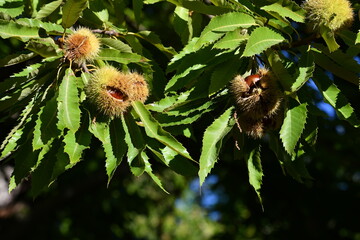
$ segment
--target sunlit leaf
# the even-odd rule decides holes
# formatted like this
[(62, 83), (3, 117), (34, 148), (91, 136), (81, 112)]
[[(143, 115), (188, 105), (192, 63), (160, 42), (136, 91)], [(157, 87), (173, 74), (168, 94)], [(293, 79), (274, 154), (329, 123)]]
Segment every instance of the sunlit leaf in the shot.
[(42, 148), (45, 145), (50, 141), (58, 136), (60, 133), (56, 126), (57, 120), (57, 104), (55, 96), (54, 98), (53, 98), (47, 102), (45, 106), (41, 108), (40, 112), (38, 114), (38, 119), (36, 120), (36, 124), (34, 129), (33, 148), (35, 150)]
[(294, 153), (295, 146), (298, 142), (303, 131), (305, 126), (307, 115), (307, 104), (305, 103), (299, 104), (293, 100), (291, 100), (290, 105), (286, 112), (284, 121), (280, 131), (280, 137), (282, 141), (284, 147), (286, 151), (290, 154)]
[(125, 134), (125, 141), (128, 147), (127, 156), (127, 160), (130, 167), (131, 172), (136, 176), (138, 176), (142, 174), (145, 168), (144, 162), (140, 159), (139, 155), (143, 150), (145, 147), (145, 142), (143, 138), (142, 134), (139, 128), (140, 127), (136, 125), (135, 121), (130, 115), (126, 114), (121, 116), (122, 124)]
[(68, 28), (75, 24), (75, 23), (78, 19), (79, 18), (82, 11), (87, 7), (88, 3), (88, 1), (86, 0), (67, 0), (62, 8), (62, 25), (64, 28)]
[(132, 104), (132, 105), (137, 114), (140, 118), (147, 134), (148, 136), (156, 139), (160, 142), (169, 147), (180, 154), (181, 155), (191, 160), (193, 159), (191, 157), (184, 146), (179, 142), (169, 133), (162, 129), (161, 125), (152, 117), (150, 113), (141, 102), (137, 101)]
[(323, 73), (316, 70), (314, 79), (315, 83), (326, 100), (331, 106), (333, 106), (336, 111), (339, 118), (348, 121), (352, 125), (356, 127), (360, 127), (360, 122), (356, 115), (354, 110), (345, 96), (331, 80)]
[(9, 21), (3, 20), (0, 19), (0, 37), (5, 38), (3, 39), (10, 38), (16, 38), (22, 41), (27, 41), (32, 38), (40, 38), (38, 34), (38, 30), (40, 30), (36, 27), (30, 27), (21, 25), (13, 21)]
[(295, 82), (293, 83), (291, 87), (291, 91), (294, 92), (296, 91), (311, 78), (315, 69), (315, 66), (313, 54), (310, 52), (307, 52), (303, 53), (298, 63), (298, 69), (297, 69)]
[(63, 131), (65, 128), (69, 129), (73, 131), (77, 131), (80, 125), (80, 118), (81, 112), (79, 106), (79, 98), (78, 94), (77, 81), (81, 81), (81, 79), (76, 77), (75, 76), (71, 69), (67, 69), (61, 83), (59, 87), (59, 95), (57, 99), (58, 103), (58, 128)]
[(284, 17), (288, 17), (297, 22), (299, 22), (303, 23), (305, 20), (305, 15), (306, 11), (294, 2), (290, 0), (279, 0), (281, 1), (276, 1), (272, 4), (261, 7), (261, 9), (265, 10), (266, 11), (272, 11), (277, 13), (281, 16)]
[(262, 145), (258, 144), (259, 145), (252, 149), (248, 157), (247, 161), (247, 165), (249, 177), (249, 182), (250, 184), (254, 189), (257, 194), (261, 204), (262, 204), (262, 200), (260, 192), (262, 183), (263, 172), (262, 168), (260, 154), (261, 146)]
[(119, 40), (110, 38), (102, 38), (100, 39), (103, 44), (113, 48), (120, 51), (120, 52), (127, 53), (132, 53), (132, 50), (130, 46), (126, 44)]
[(64, 141), (65, 145), (64, 150), (69, 156), (70, 161), (69, 162), (70, 165), (73, 165), (80, 161), (82, 157), (83, 151), (89, 147), (91, 139), (91, 135), (87, 127), (87, 123), (83, 123), (83, 124), (76, 133), (71, 130), (70, 129), (64, 137)]
[(161, 181), (153, 172), (151, 165), (149, 161), (149, 158), (143, 150), (141, 153), (141, 157), (145, 164), (145, 172), (149, 174), (149, 175), (152, 179), (164, 192), (168, 193), (163, 186)]
[(201, 153), (200, 160), (200, 167), (199, 171), (200, 185), (204, 183), (206, 177), (214, 166), (217, 159), (222, 146), (222, 140), (228, 133), (232, 128), (235, 122), (232, 115), (234, 108), (232, 107), (228, 109), (208, 127), (204, 133)]
[(57, 0), (52, 2), (51, 2), (41, 7), (41, 8), (36, 15), (36, 19), (40, 19), (48, 16), (52, 13), (62, 4), (63, 0)]
[(265, 27), (259, 27), (252, 31), (251, 33), (247, 43), (244, 51), (243, 56), (252, 56), (256, 54), (258, 54), (264, 51), (268, 48), (279, 43), (284, 41), (285, 39), (283, 36), (269, 28)]
[(118, 50), (114, 49), (102, 49), (100, 52), (99, 56), (95, 59), (99, 60), (114, 61), (124, 64), (128, 64), (134, 62), (143, 62), (147, 61), (147, 59), (135, 53), (123, 52), (119, 52)]
[(198, 49), (215, 41), (222, 37), (226, 32), (234, 30), (238, 28), (247, 28), (251, 26), (256, 25), (254, 18), (249, 15), (243, 13), (237, 12), (231, 12), (212, 18), (209, 23), (202, 32), (198, 40), (195, 45), (195, 48)]

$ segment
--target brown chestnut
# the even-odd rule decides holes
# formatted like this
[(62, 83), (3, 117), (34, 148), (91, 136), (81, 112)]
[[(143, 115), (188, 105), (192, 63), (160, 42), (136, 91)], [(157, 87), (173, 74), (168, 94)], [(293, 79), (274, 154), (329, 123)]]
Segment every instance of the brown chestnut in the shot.
[(251, 86), (253, 85), (261, 79), (261, 76), (258, 74), (252, 74), (254, 75), (250, 75), (245, 78), (245, 81), (249, 87), (253, 87)]

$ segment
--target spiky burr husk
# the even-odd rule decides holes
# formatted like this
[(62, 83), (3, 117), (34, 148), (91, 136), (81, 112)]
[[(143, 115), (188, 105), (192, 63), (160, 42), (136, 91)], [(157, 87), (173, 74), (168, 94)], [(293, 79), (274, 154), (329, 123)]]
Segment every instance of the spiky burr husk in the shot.
[(143, 76), (137, 73), (124, 73), (111, 66), (104, 66), (95, 71), (85, 89), (86, 91), (87, 97), (97, 108), (102, 113), (110, 117), (117, 117), (126, 111), (133, 101), (137, 101), (145, 102), (149, 94), (148, 86)]
[(257, 74), (251, 75), (245, 78), (240, 75), (236, 76), (231, 82), (230, 89), (233, 94), (237, 109), (238, 115), (238, 122), (244, 132), (254, 138), (261, 138), (266, 130), (273, 129), (279, 127), (279, 122), (282, 122), (282, 118), (278, 118), (281, 114), (282, 108), (283, 95), (277, 83), (276, 79), (271, 72), (266, 69), (260, 68)]
[(95, 59), (98, 55), (100, 48), (100, 42), (98, 38), (92, 33), (90, 29), (84, 28), (79, 28), (65, 39), (65, 57), (69, 60), (79, 64), (83, 63), (87, 61), (91, 61)]
[(335, 31), (344, 28), (349, 27), (353, 21), (354, 17), (353, 9), (351, 7), (351, 3), (347, 0), (307, 0), (302, 4), (303, 8), (307, 11), (307, 18), (311, 25), (312, 24), (315, 29), (324, 26), (328, 27), (330, 30)]

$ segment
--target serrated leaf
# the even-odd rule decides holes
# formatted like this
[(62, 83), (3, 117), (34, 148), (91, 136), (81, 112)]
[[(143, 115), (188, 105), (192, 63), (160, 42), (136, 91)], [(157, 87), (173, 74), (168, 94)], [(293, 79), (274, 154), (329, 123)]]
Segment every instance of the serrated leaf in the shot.
[(76, 81), (81, 81), (81, 79), (76, 77), (71, 69), (66, 69), (64, 77), (59, 87), (59, 95), (57, 99), (58, 103), (58, 127), (62, 132), (66, 128), (73, 131), (77, 131), (80, 125), (80, 120), (81, 112), (79, 106), (79, 101), (78, 90)]
[(172, 47), (165, 47), (162, 43), (158, 35), (153, 32), (149, 31), (141, 31), (137, 33), (135, 33), (135, 36), (139, 37), (145, 40), (153, 45), (161, 51), (168, 57), (170, 58), (177, 53), (176, 52)]
[(47, 102), (45, 106), (41, 108), (40, 112), (38, 114), (38, 119), (36, 120), (36, 124), (34, 129), (33, 148), (35, 150), (39, 149), (46, 145), (48, 142), (57, 137), (60, 133), (56, 126), (57, 120), (57, 105), (56, 98), (53, 98)]
[(22, 148), (18, 151), (16, 152), (15, 159), (15, 166), (14, 170), (12, 174), (13, 179), (10, 187), (9, 188), (9, 192), (11, 192), (22, 180), (23, 179), (28, 176), (30, 172), (32, 167), (36, 164), (39, 152), (40, 151), (37, 151), (33, 152), (33, 151), (30, 140), (22, 145)]
[(200, 187), (204, 182), (206, 177), (214, 166), (217, 159), (222, 146), (222, 140), (228, 133), (232, 128), (235, 122), (232, 117), (232, 112), (233, 114), (234, 107), (230, 107), (206, 129), (204, 133), (203, 140), (202, 148), (199, 163), (200, 161), (200, 168), (198, 173), (200, 181)]
[(331, 106), (333, 106), (336, 111), (339, 118), (348, 121), (352, 125), (356, 127), (360, 127), (360, 122), (356, 115), (355, 111), (350, 104), (345, 96), (341, 92), (335, 84), (323, 73), (318, 70), (315, 72), (314, 81), (315, 83), (326, 100)]
[[(170, 148), (166, 146), (166, 147), (161, 149), (161, 153), (155, 154), (158, 155), (156, 156), (161, 155), (160, 160), (177, 173), (182, 175), (185, 176), (195, 176), (198, 170), (192, 163), (182, 156)], [(154, 149), (149, 148), (153, 151), (154, 153)]]
[(290, 155), (286, 152), (279, 142), (279, 138), (278, 137), (273, 135), (274, 134), (270, 134), (270, 138), (269, 145), (271, 149), (275, 154), (280, 164), (283, 169), (284, 174), (286, 173), (288, 174), (296, 180), (301, 183), (303, 183), (303, 179), (312, 179), (312, 178), (307, 170), (305, 165), (305, 161), (302, 160), (304, 159), (294, 159), (293, 162), (290, 158)]
[(307, 115), (307, 104), (305, 103), (299, 104), (293, 100), (290, 103), (289, 109), (286, 112), (284, 121), (280, 131), (280, 137), (282, 141), (283, 145), (285, 149), (289, 154), (293, 154), (296, 146), (304, 129), (306, 121)]
[(30, 115), (33, 110), (34, 106), (35, 98), (33, 98), (27, 105), (24, 109), (20, 115), (21, 119), (17, 125), (13, 128), (5, 139), (2, 143), (0, 150), (2, 150), (0, 158), (1, 159), (3, 158), (12, 152), (17, 146), (17, 141), (21, 138), (24, 131), (24, 125), (25, 125), (32, 120), (32, 115)]
[(351, 54), (347, 53), (343, 53), (341, 49), (339, 49), (331, 53), (328, 50), (324, 45), (315, 43), (313, 44), (312, 44), (316, 49), (320, 50), (322, 54), (324, 54), (337, 64), (341, 66), (343, 68), (350, 72), (356, 73), (360, 73), (360, 65), (354, 58)]
[(2, 67), (11, 66), (28, 60), (36, 56), (37, 54), (36, 54), (32, 52), (28, 53), (18, 53), (10, 55), (7, 56), (1, 59), (0, 60), (0, 67)]
[(58, 53), (61, 53), (61, 51), (56, 51), (60, 49), (59, 48), (52, 39), (49, 39), (49, 41), (40, 40), (36, 40), (30, 41), (28, 42), (25, 48), (43, 57), (48, 58), (46, 57), (58, 56)]
[(105, 166), (108, 177), (108, 183), (109, 183), (116, 169), (121, 162), (122, 158), (126, 151), (127, 147), (125, 140), (125, 134), (121, 123), (118, 118), (110, 122), (104, 121), (99, 121), (90, 123), (89, 131), (97, 138), (101, 141), (106, 155), (106, 162)]
[[(46, 32), (51, 33), (51, 32), (58, 33), (63, 33), (64, 31), (64, 30), (61, 25), (54, 23), (48, 22), (44, 22), (38, 19), (22, 18), (16, 20), (17, 23), (22, 25), (25, 26), (35, 28), (42, 28), (46, 30)], [(71, 32), (70, 30), (66, 30), (66, 32)]]
[(293, 78), (289, 73), (285, 67), (283, 62), (278, 52), (274, 51), (270, 51), (268, 55), (268, 60), (272, 70), (276, 77), (280, 82), (284, 90), (289, 92), (291, 91), (292, 83), (296, 81)]
[(87, 7), (88, 3), (88, 1), (86, 0), (67, 0), (62, 8), (62, 25), (64, 28), (68, 28), (75, 24), (76, 20), (77, 21), (81, 14), (83, 10)]
[(91, 140), (91, 135), (87, 128), (88, 123), (84, 122), (80, 129), (76, 132), (69, 130), (65, 136), (64, 137), (64, 144), (65, 142), (64, 152), (68, 153), (69, 159), (69, 163), (72, 167), (74, 165), (81, 160), (82, 154), (85, 149), (89, 148), (89, 147)]
[(225, 36), (218, 41), (214, 44), (214, 48), (223, 49), (234, 49), (238, 47), (249, 38), (249, 36), (245, 31), (245, 33), (241, 30), (243, 29), (236, 29), (236, 30), (229, 32), (226, 33)]
[(124, 64), (127, 64), (135, 62), (144, 62), (149, 61), (144, 57), (142, 57), (142, 56), (135, 53), (119, 52), (118, 50), (114, 49), (102, 49), (100, 52), (99, 56), (95, 59), (99, 60), (114, 61)]
[(141, 152), (141, 157), (145, 164), (145, 172), (149, 174), (149, 175), (152, 179), (164, 192), (168, 193), (164, 188), (162, 185), (161, 180), (152, 172), (152, 168), (148, 157), (144, 151)]
[(354, 84), (357, 85), (359, 84), (359, 79), (358, 74), (357, 74), (342, 67), (337, 64), (330, 59), (324, 54), (313, 51), (313, 52), (315, 59), (315, 63), (325, 69), (331, 72), (337, 76)]
[(5, 38), (3, 39), (10, 38), (16, 38), (22, 41), (27, 41), (32, 38), (40, 38), (38, 32), (39, 29), (36, 27), (32, 27), (24, 26), (13, 21), (9, 21), (3, 20), (0, 19), (0, 37)]
[(285, 39), (283, 36), (269, 28), (265, 27), (259, 27), (252, 31), (251, 33), (247, 43), (244, 51), (243, 56), (252, 56), (256, 54), (258, 54), (264, 51), (268, 48), (279, 43), (284, 41)]
[(5, 4), (1, 5), (0, 10), (1, 13), (6, 14), (11, 17), (14, 18), (20, 15), (21, 15), (24, 10), (24, 6), (25, 8), (23, 1), (6, 1)]
[(298, 67), (296, 70), (296, 77), (295, 82), (292, 83), (291, 90), (293, 92), (297, 91), (300, 88), (311, 78), (315, 69), (314, 57), (312, 53), (310, 52), (305, 52), (301, 57), (298, 63)]
[(360, 43), (360, 32), (359, 30), (356, 37), (355, 44), (356, 44)]
[(202, 14), (211, 15), (217, 15), (229, 12), (231, 9), (218, 6), (209, 5), (204, 2), (198, 1), (196, 1), (182, 0), (178, 2), (179, 4), (179, 6), (181, 6), (192, 11), (197, 12)]
[(194, 47), (196, 50), (215, 41), (222, 37), (226, 32), (232, 31), (238, 28), (247, 28), (256, 25), (254, 18), (244, 13), (236, 12), (230, 12), (232, 13), (227, 13), (219, 16), (215, 16), (204, 29)]
[(258, 144), (259, 145), (252, 149), (247, 160), (247, 165), (249, 177), (249, 182), (250, 184), (254, 189), (258, 197), (261, 204), (262, 206), (262, 200), (260, 192), (262, 183), (262, 177), (264, 176), (261, 163), (260, 154), (261, 146), (262, 145)]
[(142, 174), (144, 170), (145, 166), (143, 162), (138, 156), (142, 152), (145, 147), (145, 142), (142, 136), (142, 134), (139, 128), (136, 124), (135, 121), (130, 115), (126, 114), (125, 116), (121, 114), (122, 125), (125, 132), (125, 141), (128, 147), (127, 156), (127, 160), (130, 167), (131, 172), (136, 176), (138, 176)]
[(59, 0), (51, 2), (47, 4), (43, 5), (36, 15), (36, 17), (34, 18), (39, 19), (44, 18), (48, 16), (52, 13), (62, 4), (63, 0)]
[(52, 178), (54, 167), (57, 159), (53, 156), (55, 156), (58, 148), (59, 143), (55, 143), (52, 147), (47, 150), (42, 157), (41, 161), (31, 175), (31, 193), (33, 197), (37, 196), (49, 186), (52, 180)]
[(333, 31), (327, 27), (322, 25), (321, 27), (320, 25), (320, 31), (319, 29), (320, 34), (324, 40), (326, 44), (327, 45), (330, 52), (332, 52), (336, 50), (341, 46), (339, 45), (338, 45), (335, 39), (335, 35)]
[(211, 76), (211, 80), (209, 88), (209, 94), (215, 93), (224, 87), (233, 79), (237, 72), (239, 67), (243, 62), (242, 60), (238, 60), (238, 58), (234, 57), (236, 58), (232, 58), (225, 62), (218, 65), (214, 71)]
[(294, 2), (290, 0), (281, 0), (277, 1), (272, 4), (261, 7), (261, 9), (265, 10), (266, 11), (270, 11), (278, 13), (280, 16), (284, 17), (288, 17), (297, 22), (301, 22), (302, 24), (305, 20), (305, 17), (306, 11)]
[(132, 53), (132, 50), (130, 46), (117, 39), (107, 38), (102, 38), (100, 39), (103, 44), (113, 48), (120, 51), (120, 52), (127, 53)]
[(152, 117), (150, 113), (141, 102), (137, 101), (132, 103), (132, 105), (137, 114), (140, 118), (147, 134), (149, 137), (157, 139), (160, 142), (169, 147), (180, 154), (181, 155), (191, 160), (193, 160), (189, 154), (184, 146), (179, 142), (169, 133), (163, 129), (162, 128), (158, 122)]

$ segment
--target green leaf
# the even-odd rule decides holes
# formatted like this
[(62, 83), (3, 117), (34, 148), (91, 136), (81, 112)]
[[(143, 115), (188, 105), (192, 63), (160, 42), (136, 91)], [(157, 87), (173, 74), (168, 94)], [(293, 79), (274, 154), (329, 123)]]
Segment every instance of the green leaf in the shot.
[(356, 37), (355, 44), (356, 44), (360, 43), (360, 32), (359, 30)]
[(29, 142), (24, 143), (19, 151), (16, 152), (15, 159), (15, 167), (13, 172), (12, 175), (11, 185), (9, 187), (9, 192), (10, 192), (20, 183), (22, 179), (28, 176), (30, 172), (32, 167), (36, 165), (37, 160), (39, 152), (38, 150), (34, 152), (31, 145), (31, 141), (27, 141)]
[(37, 54), (36, 54), (32, 52), (28, 53), (18, 53), (10, 55), (7, 56), (1, 59), (0, 60), (0, 67), (2, 67), (11, 66), (28, 60), (36, 56)]
[(32, 40), (28, 42), (25, 48), (43, 57), (48, 58), (46, 57), (58, 56), (58, 52), (60, 55), (61, 51), (60, 52), (59, 48), (52, 39), (48, 39), (44, 40)]
[(81, 14), (83, 10), (87, 7), (88, 3), (88, 1), (86, 0), (67, 0), (62, 8), (62, 25), (64, 28), (68, 28), (75, 24), (76, 20), (77, 21)]
[(138, 176), (142, 174), (145, 168), (143, 161), (138, 157), (145, 147), (145, 142), (142, 136), (142, 133), (139, 128), (136, 124), (134, 119), (129, 114), (125, 114), (125, 116), (121, 114), (122, 125), (125, 132), (125, 141), (128, 147), (127, 156), (127, 160), (130, 167), (131, 172), (136, 176)]
[(125, 141), (125, 134), (121, 123), (118, 118), (110, 122), (104, 121), (91, 122), (90, 126), (89, 131), (97, 138), (101, 141), (106, 155), (106, 162), (105, 166), (108, 177), (108, 183), (109, 183), (116, 169), (121, 162), (124, 155), (127, 149)]
[(360, 122), (356, 115), (355, 111), (348, 101), (344, 94), (342, 94), (340, 90), (324, 73), (319, 70), (315, 71), (314, 81), (319, 89), (323, 96), (330, 105), (333, 106), (336, 111), (339, 118), (348, 121), (352, 125), (356, 127), (360, 127)]
[(256, 25), (254, 18), (249, 15), (243, 13), (237, 12), (230, 12), (232, 13), (227, 13), (219, 16), (215, 16), (204, 29), (194, 47), (198, 49), (215, 41), (222, 37), (226, 32), (232, 31), (238, 28), (247, 28), (251, 26)]
[(224, 8), (217, 6), (209, 5), (205, 3), (200, 1), (182, 0), (183, 1), (179, 1), (181, 6), (192, 11), (197, 12), (202, 14), (211, 15), (216, 15), (225, 13), (231, 11), (231, 9)]
[(191, 160), (193, 159), (191, 157), (184, 146), (179, 142), (169, 133), (162, 129), (159, 123), (152, 117), (150, 113), (141, 102), (137, 101), (132, 103), (132, 105), (137, 114), (140, 118), (144, 126), (146, 132), (149, 137), (157, 139), (160, 142), (169, 147), (180, 154), (181, 155)]
[(181, 39), (181, 42), (185, 45), (191, 38), (191, 17), (189, 14), (189, 10), (179, 6), (177, 6), (174, 11), (174, 16), (173, 25), (174, 29)]
[(222, 146), (222, 140), (228, 133), (232, 128), (235, 122), (232, 115), (234, 107), (230, 107), (218, 118), (208, 127), (204, 133), (203, 140), (202, 148), (200, 158), (200, 168), (198, 173), (200, 180), (200, 187), (204, 182), (206, 177), (214, 166), (217, 159)]
[(41, 19), (46, 17), (50, 15), (52, 13), (62, 4), (63, 0), (57, 0), (44, 5), (45, 6), (42, 6), (38, 13), (37, 13), (35, 18), (37, 19)]
[(31, 193), (33, 197), (37, 196), (43, 191), (51, 184), (52, 180), (53, 171), (57, 160), (55, 156), (57, 152), (59, 143), (53, 145), (53, 147), (48, 150), (44, 156), (44, 157), (41, 162), (33, 172), (31, 175)]
[(13, 128), (3, 142), (0, 148), (0, 150), (2, 150), (0, 158), (1, 159), (5, 157), (13, 151), (18, 145), (17, 141), (21, 138), (24, 132), (24, 125), (25, 125), (31, 121), (33, 115), (29, 115), (32, 113), (34, 106), (35, 98), (33, 98), (24, 109), (20, 115), (21, 119), (19, 123)]
[(214, 71), (211, 76), (211, 80), (209, 88), (209, 94), (215, 93), (223, 88), (233, 79), (237, 72), (239, 67), (240, 66), (245, 62), (237, 57), (234, 57), (225, 62), (218, 65)]
[(254, 189), (258, 196), (259, 200), (262, 206), (262, 200), (260, 192), (262, 183), (263, 172), (262, 168), (260, 154), (261, 146), (262, 145), (258, 144), (259, 145), (252, 149), (247, 160), (247, 165), (249, 177), (249, 182), (250, 184)]
[(272, 70), (276, 77), (280, 82), (285, 91), (290, 92), (291, 92), (292, 85), (295, 81), (296, 82), (286, 69), (282, 60), (278, 52), (276, 51), (271, 51), (268, 55), (268, 60)]
[(0, 11), (1, 13), (6, 14), (11, 17), (13, 18), (17, 17), (22, 14), (22, 13), (24, 10), (24, 5), (23, 1), (8, 1), (4, 3), (6, 4), (0, 5)]
[(283, 36), (267, 27), (259, 27), (252, 31), (249, 38), (244, 51), (243, 56), (252, 56), (256, 54), (258, 54), (264, 51), (268, 48), (279, 43), (284, 41), (285, 39)]
[(152, 172), (152, 168), (148, 157), (144, 151), (141, 152), (141, 157), (143, 161), (145, 164), (145, 172), (149, 174), (149, 175), (152, 179), (164, 192), (168, 193), (164, 188), (162, 185), (161, 180)]
[(87, 128), (89, 123), (85, 122), (84, 122), (81, 127), (77, 132), (70, 130), (67, 133), (64, 137), (64, 141), (65, 145), (64, 150), (68, 155), (70, 160), (70, 165), (72, 166), (79, 162), (81, 160), (82, 154), (85, 149), (89, 148), (91, 140), (91, 135)]
[[(45, 32), (59, 34), (64, 32), (64, 30), (59, 24), (48, 22), (44, 22), (38, 19), (22, 18), (21, 18), (16, 20), (17, 23), (22, 25), (24, 26), (38, 28), (42, 28), (47, 31)], [(71, 32), (71, 30), (67, 30), (66, 32)]]
[(281, 0), (277, 1), (272, 4), (261, 7), (261, 9), (265, 10), (266, 11), (270, 11), (278, 13), (280, 16), (284, 17), (288, 17), (297, 22), (301, 22), (302, 24), (305, 20), (305, 17), (306, 11), (294, 2), (290, 0)]
[(135, 62), (144, 62), (149, 61), (144, 57), (142, 57), (142, 56), (135, 53), (121, 52), (115, 49), (102, 49), (100, 52), (99, 56), (95, 59), (99, 60), (114, 61), (124, 64), (127, 64)]
[(312, 53), (310, 52), (304, 52), (298, 62), (298, 67), (296, 70), (296, 77), (295, 82), (292, 83), (291, 90), (293, 92), (295, 92), (303, 86), (312, 76), (315, 69), (314, 57)]
[(78, 94), (77, 81), (81, 81), (81, 79), (76, 77), (71, 69), (66, 69), (64, 77), (59, 88), (59, 95), (57, 99), (58, 103), (58, 129), (63, 130), (66, 128), (73, 131), (77, 131), (80, 125), (80, 120), (81, 112), (79, 106), (79, 98)]
[(102, 43), (102, 44), (106, 45), (110, 47), (120, 51), (120, 52), (127, 53), (132, 53), (132, 50), (130, 46), (117, 39), (107, 38), (102, 38), (100, 39)]
[(307, 115), (307, 104), (305, 103), (299, 105), (298, 103), (291, 99), (289, 108), (286, 112), (285, 118), (282, 126), (280, 132), (280, 137), (282, 141), (284, 147), (286, 151), (290, 154), (294, 154), (295, 147), (298, 142), (303, 131), (305, 126)]
[(190, 161), (180, 155), (176, 152), (170, 148), (166, 146), (165, 148), (161, 149), (161, 154), (163, 157), (159, 159), (161, 160), (168, 166), (177, 173), (186, 176), (194, 177), (196, 174), (198, 170)]
[(176, 52), (172, 47), (166, 47), (162, 44), (160, 39), (158, 35), (153, 32), (149, 31), (141, 31), (137, 33), (136, 32), (135, 36), (139, 37), (145, 40), (153, 45), (161, 51), (168, 57), (170, 58), (177, 53)]
[(347, 81), (356, 85), (360, 84), (359, 83), (359, 78), (357, 73), (348, 70), (340, 66), (330, 59), (324, 54), (313, 51), (315, 59), (315, 63), (325, 69), (331, 72), (337, 76)]
[(0, 19), (0, 37), (5, 39), (8, 38), (16, 38), (20, 40), (25, 42), (32, 38), (40, 38), (38, 34), (38, 30), (40, 30), (36, 27), (30, 27), (21, 25), (13, 21), (9, 21), (3, 20)]
[(249, 35), (247, 33), (242, 31), (242, 29), (236, 29), (236, 30), (229, 32), (226, 33), (225, 36), (218, 41), (214, 44), (214, 48), (223, 49), (234, 49), (238, 47), (249, 38)]
[(60, 133), (56, 126), (57, 120), (57, 104), (56, 99), (54, 96), (52, 99), (47, 102), (45, 106), (41, 108), (40, 112), (38, 114), (38, 119), (36, 120), (36, 124), (34, 129), (33, 148), (35, 150), (39, 149), (43, 147), (49, 142), (56, 138)]
[(127, 146), (125, 140), (125, 134), (124, 129), (123, 129), (121, 120), (118, 118), (114, 118), (110, 123), (109, 130), (110, 128), (110, 146), (108, 147), (104, 147), (106, 152), (106, 148), (110, 148), (111, 145), (111, 151), (113, 154), (114, 158), (108, 158), (106, 162), (106, 169), (108, 177), (109, 177), (108, 181), (109, 183), (114, 174), (116, 169), (120, 164), (127, 149)]
[(321, 27), (320, 25), (320, 33), (322, 37), (326, 43), (330, 52), (332, 52), (336, 50), (340, 47), (337, 43), (335, 39), (335, 35), (333, 31), (327, 27), (322, 25)]
[(302, 183), (304, 179), (312, 179), (309, 173), (306, 168), (304, 159), (295, 159), (291, 160), (289, 155), (286, 152), (279, 142), (279, 140), (278, 136), (274, 136), (273, 134), (270, 134), (270, 138), (269, 145), (271, 149), (275, 154), (280, 163), (280, 164), (283, 169), (285, 175), (285, 171), (292, 177), (299, 182)]

